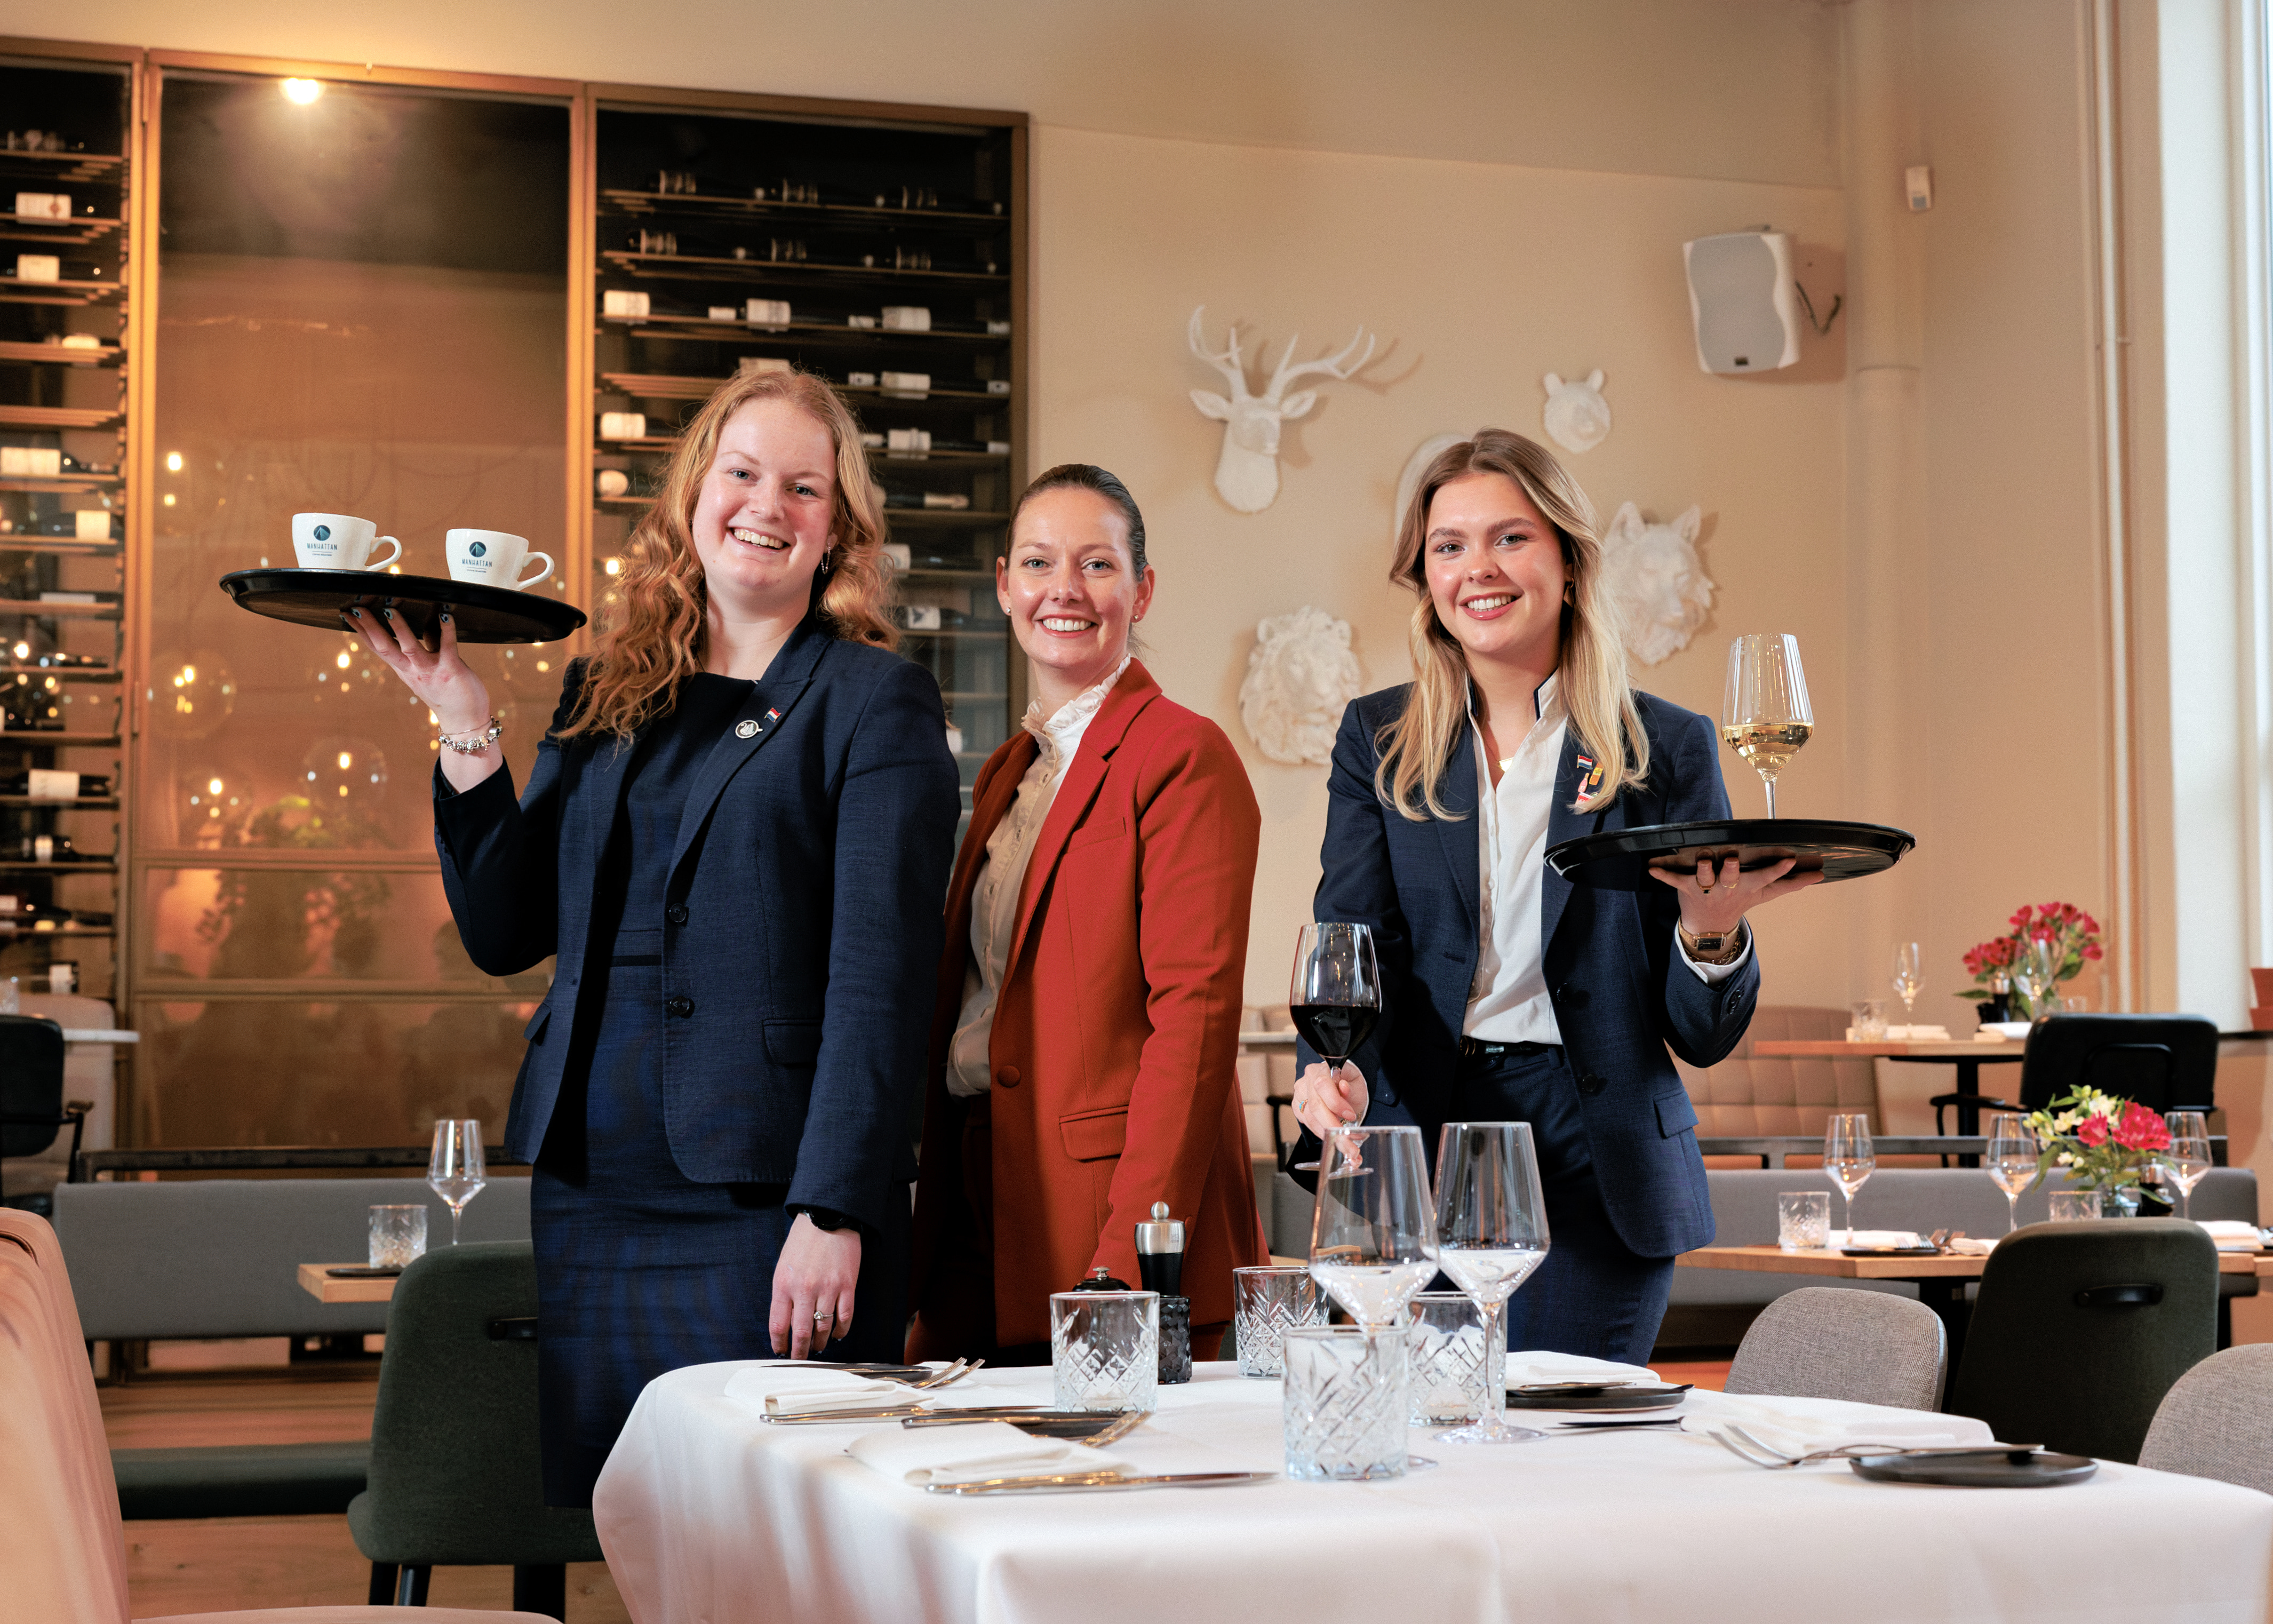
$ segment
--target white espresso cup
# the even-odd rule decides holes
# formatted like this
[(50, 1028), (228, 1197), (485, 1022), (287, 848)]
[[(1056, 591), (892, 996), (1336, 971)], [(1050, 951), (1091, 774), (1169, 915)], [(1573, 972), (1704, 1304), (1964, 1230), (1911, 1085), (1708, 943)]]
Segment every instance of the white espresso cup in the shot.
[[(531, 551), (526, 538), (505, 532), (472, 529), (452, 529), (446, 532), (446, 550), (451, 577), (455, 581), (522, 590), (549, 575), (554, 566), (550, 554)], [(521, 575), (523, 560), (538, 562), (540, 566), (533, 574)]]
[[(349, 515), (319, 513), (295, 514), (292, 524), (294, 544), (299, 565), (307, 568), (380, 569), (396, 562), (401, 555), (401, 543), (391, 537), (379, 537), (375, 523)], [(394, 550), (384, 558), (374, 560), (370, 557), (376, 541), (384, 541)]]

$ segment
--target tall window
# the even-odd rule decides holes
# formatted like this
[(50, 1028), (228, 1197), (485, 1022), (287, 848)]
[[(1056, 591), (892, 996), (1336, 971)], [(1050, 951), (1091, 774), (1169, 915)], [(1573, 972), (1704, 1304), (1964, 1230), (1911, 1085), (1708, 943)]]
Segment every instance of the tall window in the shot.
[[(406, 573), (446, 575), (443, 532), (454, 525), (513, 530), (563, 562), (570, 123), (566, 104), (388, 87), (169, 71), (159, 97), (160, 241), (153, 559), (146, 579), (148, 673), (132, 820), (139, 1137), (155, 1144), (410, 1143), (438, 1115), (503, 1119), (528, 1016), (544, 993), (549, 966), (497, 981), (469, 963), (451, 925), (431, 844), (431, 718), (354, 639), (249, 617), (214, 587), (230, 570), (292, 562), (291, 515), (303, 510), (361, 515), (401, 542)], [(522, 783), (559, 688), (565, 651), (558, 646), (472, 650), (505, 722), (507, 760)]]

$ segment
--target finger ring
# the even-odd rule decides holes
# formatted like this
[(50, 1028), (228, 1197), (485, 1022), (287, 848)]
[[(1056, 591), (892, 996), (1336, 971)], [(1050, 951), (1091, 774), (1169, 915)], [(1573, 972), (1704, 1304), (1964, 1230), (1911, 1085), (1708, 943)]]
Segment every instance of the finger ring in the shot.
[(1710, 883), (1700, 881), (1699, 886), (1700, 894), (1708, 893), (1714, 889), (1714, 885)]
[(814, 1313), (814, 1318), (816, 1323), (829, 1322), (834, 1318), (832, 1311), (824, 1309), (818, 1311)]

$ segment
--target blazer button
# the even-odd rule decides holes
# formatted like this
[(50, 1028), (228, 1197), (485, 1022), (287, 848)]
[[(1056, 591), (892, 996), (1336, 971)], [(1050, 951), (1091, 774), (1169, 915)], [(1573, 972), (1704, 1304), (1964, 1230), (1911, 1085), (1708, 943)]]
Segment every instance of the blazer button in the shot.
[(1580, 1075), (1577, 1080), (1577, 1088), (1583, 1096), (1592, 1097), (1600, 1094), (1607, 1086), (1605, 1079), (1597, 1075), (1588, 1073)]
[(683, 995), (676, 995), (667, 1000), (666, 1008), (671, 1015), (680, 1018), (689, 1017), (694, 1012), (694, 1005), (691, 998)]
[(1021, 1072), (1017, 1067), (1007, 1066), (997, 1070), (995, 1076), (996, 1085), (1005, 1088), (1017, 1087), (1021, 1080)]
[(684, 925), (687, 921), (689, 915), (687, 907), (683, 904), (674, 904), (666, 908), (666, 916), (668, 921), (674, 925)]

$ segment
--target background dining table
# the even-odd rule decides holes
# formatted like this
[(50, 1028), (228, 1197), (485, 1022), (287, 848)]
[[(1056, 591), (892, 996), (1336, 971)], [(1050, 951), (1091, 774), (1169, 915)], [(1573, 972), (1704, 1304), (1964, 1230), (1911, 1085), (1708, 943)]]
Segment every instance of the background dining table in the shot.
[[(1514, 1447), (1461, 1447), (1413, 1432), (1411, 1447), (1440, 1464), (1397, 1480), (967, 1500), (926, 1493), (846, 1455), (860, 1425), (770, 1425), (725, 1387), (742, 1365), (710, 1365), (669, 1372), (647, 1387), (596, 1486), (594, 1513), (612, 1574), (637, 1624), (1190, 1624), (1296, 1617), (1309, 1624), (1493, 1624), (1517, 1620), (1849, 1624), (1931, 1619), (2264, 1624), (2273, 1563), (2273, 1498), (2220, 1483), (2106, 1463), (2086, 1483), (2049, 1489), (1955, 1489), (1872, 1484), (1840, 1463), (1773, 1472), (1741, 1462), (1707, 1438), (1662, 1430), (1562, 1435)], [(1160, 1388), (1159, 1414), (1113, 1451), (1144, 1470), (1273, 1470), (1283, 1466), (1280, 1382), (1241, 1377), (1233, 1365), (1200, 1365), (1193, 1383)], [(959, 1403), (1048, 1402), (1048, 1371), (986, 1372), (938, 1396)], [(1684, 1405), (1701, 1418), (1731, 1401), (1699, 1390)], [(1855, 1418), (1917, 1416), (1840, 1405)]]

